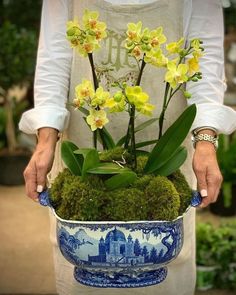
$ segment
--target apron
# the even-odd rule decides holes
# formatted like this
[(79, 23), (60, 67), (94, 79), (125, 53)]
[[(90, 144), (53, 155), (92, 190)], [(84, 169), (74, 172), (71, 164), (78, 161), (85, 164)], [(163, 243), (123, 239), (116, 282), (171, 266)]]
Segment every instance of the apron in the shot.
[[(145, 28), (153, 29), (161, 25), (169, 43), (178, 40), (183, 36), (183, 0), (172, 1), (164, 0), (158, 0), (143, 4), (124, 4), (120, 5), (112, 4), (104, 0), (74, 0), (71, 7), (72, 17), (76, 17), (80, 20), (85, 9), (98, 11), (100, 20), (106, 22), (108, 30), (108, 38), (101, 44), (102, 50), (94, 53), (94, 61), (96, 69), (100, 76), (102, 86), (107, 89), (113, 81), (119, 79), (119, 81), (132, 80), (137, 76), (137, 65), (134, 59), (128, 57), (122, 43), (124, 39), (128, 21), (136, 23), (141, 20)], [(78, 283), (73, 276), (73, 266), (65, 260), (58, 249), (55, 234), (55, 218), (51, 215), (51, 239), (53, 243), (57, 293), (61, 295), (90, 294), (98, 295), (143, 294), (154, 295), (158, 294), (173, 295), (194, 295), (195, 279), (195, 209), (190, 209), (184, 216), (184, 244), (182, 250), (177, 259), (168, 265), (168, 275), (164, 282), (158, 285), (143, 288), (121, 289), (110, 288), (104, 289), (84, 286)], [(149, 94), (150, 102), (156, 106), (153, 117), (158, 117), (161, 110), (164, 91), (164, 70), (146, 64), (141, 84), (143, 90)], [(70, 108), (71, 115), (66, 137), (77, 144), (81, 148), (92, 147), (92, 134), (81, 113)], [(79, 56), (74, 49), (71, 71), (70, 91), (69, 96), (71, 101), (75, 96), (74, 87), (85, 79), (92, 80), (92, 75), (88, 59)], [(124, 113), (108, 114), (109, 122), (106, 127), (114, 139), (118, 139), (126, 133), (128, 118)], [(179, 91), (170, 103), (164, 124), (164, 130), (181, 114), (186, 107), (186, 100)], [(194, 189), (196, 183), (192, 170), (192, 146), (190, 138), (186, 138), (185, 145), (188, 150), (188, 158), (181, 169), (190, 184)], [(154, 123), (137, 136), (136, 141), (152, 140), (158, 137), (158, 125)], [(53, 178), (62, 168), (59, 150), (60, 150), (60, 141), (57, 147), (54, 164), (51, 174)], [(149, 118), (143, 116), (137, 116), (136, 126)], [(106, 68), (114, 68), (107, 72)]]

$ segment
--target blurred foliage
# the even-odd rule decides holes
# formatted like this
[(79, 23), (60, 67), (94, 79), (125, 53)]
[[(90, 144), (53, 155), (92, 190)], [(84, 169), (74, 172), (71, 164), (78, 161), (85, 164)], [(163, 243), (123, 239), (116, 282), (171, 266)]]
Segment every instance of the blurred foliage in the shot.
[(34, 32), (23, 28), (19, 28), (15, 25), (7, 21), (0, 27), (0, 38), (1, 42), (0, 51), (0, 87), (7, 91), (11, 87), (14, 85), (23, 83), (24, 82), (32, 82), (32, 78), (34, 71), (36, 55), (36, 36)]
[(0, 25), (7, 21), (14, 23), (17, 27), (35, 31), (38, 35), (39, 29), (39, 25), (40, 21), (41, 11), (42, 0), (16, 0), (0, 0), (0, 9), (1, 13), (0, 18)]
[(217, 152), (218, 163), (224, 179), (224, 182), (229, 182), (233, 184), (236, 184), (236, 134), (233, 135), (235, 136), (230, 137), (226, 135), (220, 135), (219, 138), (219, 146)]
[[(32, 0), (0, 0), (0, 38), (1, 42), (0, 51), (0, 132), (0, 148), (9, 147), (9, 135), (6, 134), (6, 126), (10, 126), (9, 121), (12, 122), (11, 126), (13, 126), (11, 134), (16, 136), (18, 133), (17, 126), (22, 113), (24, 112), (26, 108), (32, 107), (33, 97), (33, 85), (37, 47), (37, 41), (39, 32), (42, 0)], [(28, 90), (24, 99), (23, 100), (19, 100), (14, 97), (8, 97), (8, 90), (15, 85), (26, 85)]]
[(225, 32), (227, 33), (229, 28), (231, 27), (235, 27), (236, 29), (236, 1), (234, 0), (227, 0), (225, 4), (225, 6), (223, 2), (224, 10), (224, 14)]

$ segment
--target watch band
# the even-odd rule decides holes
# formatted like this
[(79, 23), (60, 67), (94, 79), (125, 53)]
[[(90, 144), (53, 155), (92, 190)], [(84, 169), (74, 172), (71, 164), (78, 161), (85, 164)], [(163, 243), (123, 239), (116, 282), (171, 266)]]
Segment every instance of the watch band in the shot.
[(214, 146), (216, 150), (218, 146), (218, 137), (216, 136), (208, 135), (210, 134), (200, 133), (202, 134), (198, 134), (193, 136), (193, 140), (194, 148), (195, 148), (197, 142), (202, 141), (206, 141), (212, 143)]

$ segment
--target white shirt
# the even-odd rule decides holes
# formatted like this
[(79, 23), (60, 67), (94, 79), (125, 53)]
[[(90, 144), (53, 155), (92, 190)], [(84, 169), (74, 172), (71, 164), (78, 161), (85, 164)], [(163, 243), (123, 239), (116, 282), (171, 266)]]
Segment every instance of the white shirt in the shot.
[[(44, 0), (43, 4), (40, 35), (35, 78), (34, 93), (34, 97), (35, 105), (33, 109), (28, 111), (23, 114), (19, 124), (19, 128), (26, 133), (32, 134), (36, 133), (39, 128), (46, 127), (51, 127), (62, 131), (66, 128), (69, 118), (69, 113), (66, 107), (68, 95), (72, 56), (72, 50), (69, 44), (66, 40), (66, 23), (69, 18), (69, 14), (70, 0)], [(222, 9), (220, 0), (185, 0), (183, 19), (183, 32), (186, 39), (200, 38), (203, 42), (205, 53), (200, 62), (200, 69), (203, 74), (203, 79), (196, 83), (192, 82), (188, 83), (187, 90), (192, 94), (192, 98), (187, 101), (190, 103), (196, 103), (197, 107), (197, 116), (193, 125), (192, 129), (203, 126), (210, 126), (216, 128), (218, 132), (228, 134), (232, 132), (236, 129), (236, 112), (227, 106), (222, 105), (223, 101), (225, 88), (224, 75), (224, 55), (223, 42), (224, 34)], [(106, 0), (109, 2), (123, 4), (153, 2), (153, 0)]]

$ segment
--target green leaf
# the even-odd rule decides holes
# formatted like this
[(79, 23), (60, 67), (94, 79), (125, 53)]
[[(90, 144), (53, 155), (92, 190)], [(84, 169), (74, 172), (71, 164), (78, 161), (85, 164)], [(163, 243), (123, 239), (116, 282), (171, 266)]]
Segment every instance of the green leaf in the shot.
[(187, 157), (187, 151), (185, 147), (180, 146), (168, 161), (162, 166), (158, 169), (153, 172), (155, 174), (161, 175), (163, 176), (167, 176), (171, 174), (180, 168), (185, 161)]
[(98, 138), (100, 143), (105, 145), (105, 149), (111, 149), (115, 148), (115, 143), (112, 137), (105, 127), (101, 128), (103, 129), (98, 129), (98, 133), (99, 137)]
[(118, 165), (114, 163), (102, 163), (92, 168), (91, 167), (88, 171), (87, 169), (87, 173), (96, 174), (117, 174), (124, 173), (128, 171), (132, 171), (130, 169), (125, 167), (123, 168)]
[(135, 128), (135, 132), (138, 132), (146, 128), (147, 127), (148, 127), (159, 119), (160, 118), (153, 118), (151, 119), (150, 119), (139, 125)]
[(72, 174), (77, 175), (81, 175), (83, 163), (83, 158), (81, 155), (77, 155), (73, 152), (76, 150), (78, 150), (78, 147), (73, 143), (69, 141), (63, 141), (61, 147), (61, 154), (63, 161), (68, 168), (71, 172)]
[(84, 160), (81, 173), (82, 179), (83, 181), (85, 178), (88, 170), (95, 167), (99, 164), (99, 156), (97, 150), (93, 149), (78, 149), (73, 153), (83, 155), (84, 159)]
[(137, 148), (141, 148), (158, 142), (158, 139), (154, 140), (152, 140), (138, 143), (134, 146)]
[(193, 104), (186, 109), (181, 115), (168, 129), (155, 146), (150, 154), (146, 165), (144, 169), (144, 173), (151, 173), (158, 169), (166, 163), (172, 156), (185, 139), (191, 127), (195, 117), (196, 113), (196, 106), (197, 105)]
[(105, 183), (106, 187), (110, 190), (113, 190), (118, 188), (125, 187), (129, 185), (134, 182), (137, 178), (137, 176), (135, 172), (130, 171), (128, 172), (124, 172), (120, 174), (112, 176), (112, 177), (105, 181)]
[[(158, 120), (158, 118), (152, 118), (137, 126), (134, 130), (135, 133), (140, 131), (144, 129), (152, 124)], [(125, 143), (126, 139), (126, 135), (122, 137), (121, 137), (116, 144), (116, 146), (121, 146)]]

